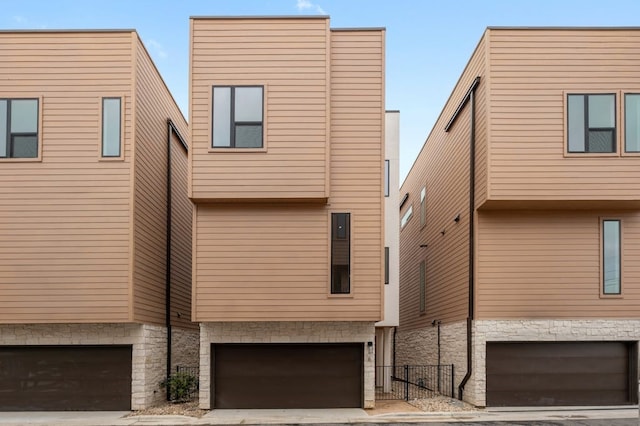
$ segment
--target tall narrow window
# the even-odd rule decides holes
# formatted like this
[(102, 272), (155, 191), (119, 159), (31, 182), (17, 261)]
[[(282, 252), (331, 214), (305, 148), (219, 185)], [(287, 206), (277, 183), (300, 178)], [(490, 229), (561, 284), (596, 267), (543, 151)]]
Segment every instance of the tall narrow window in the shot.
[(621, 294), (621, 228), (619, 220), (603, 220), (602, 223), (602, 264), (603, 294)]
[(212, 146), (216, 148), (263, 148), (263, 86), (213, 86), (213, 114), (212, 119), (213, 123)]
[(39, 103), (38, 99), (0, 99), (0, 158), (34, 158), (38, 157), (38, 115)]
[(411, 219), (413, 212), (412, 206), (409, 206), (409, 207), (404, 214), (401, 219), (400, 225), (402, 230), (405, 226), (406, 226), (410, 219)]
[(640, 152), (640, 94), (625, 94), (625, 152)]
[(424, 260), (420, 262), (419, 269), (419, 312), (424, 314), (426, 307), (426, 265)]
[(331, 294), (350, 294), (350, 213), (331, 213), (332, 236), (331, 240)]
[(384, 250), (384, 262), (385, 266), (384, 275), (384, 282), (385, 284), (389, 284), (389, 247), (385, 247)]
[(615, 101), (615, 94), (570, 94), (567, 99), (568, 113), (568, 153), (616, 153), (616, 129), (615, 118), (616, 114)]
[(421, 191), (420, 202), (420, 223), (423, 227), (426, 223), (426, 187), (423, 187)]
[(385, 160), (384, 173), (384, 195), (385, 197), (389, 197), (390, 180), (390, 162), (389, 160)]
[(121, 98), (116, 98), (106, 97), (102, 99), (102, 157), (121, 157)]

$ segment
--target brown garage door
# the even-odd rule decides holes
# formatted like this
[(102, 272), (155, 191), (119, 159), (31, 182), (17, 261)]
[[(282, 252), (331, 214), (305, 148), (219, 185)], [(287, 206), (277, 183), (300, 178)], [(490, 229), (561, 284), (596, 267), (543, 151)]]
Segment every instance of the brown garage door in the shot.
[(354, 344), (222, 344), (212, 345), (212, 396), (214, 408), (342, 408), (363, 406), (363, 343)]
[(547, 342), (505, 343), (487, 343), (486, 365), (487, 379), (487, 406), (545, 406), (608, 405), (631, 404), (635, 403), (635, 397), (630, 382), (636, 383), (637, 370), (633, 367), (637, 357), (634, 345), (623, 342)]
[(50, 411), (73, 410), (131, 410), (131, 371), (132, 351), (131, 346), (0, 346), (0, 411)]

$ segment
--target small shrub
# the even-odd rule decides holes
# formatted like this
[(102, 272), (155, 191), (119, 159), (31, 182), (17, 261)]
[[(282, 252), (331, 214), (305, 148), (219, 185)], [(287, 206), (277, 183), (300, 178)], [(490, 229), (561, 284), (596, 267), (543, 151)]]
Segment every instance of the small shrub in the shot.
[(176, 402), (185, 402), (190, 400), (197, 389), (198, 383), (197, 379), (194, 375), (184, 372), (178, 372), (171, 375), (168, 380), (161, 381), (161, 386), (166, 389), (170, 400)]

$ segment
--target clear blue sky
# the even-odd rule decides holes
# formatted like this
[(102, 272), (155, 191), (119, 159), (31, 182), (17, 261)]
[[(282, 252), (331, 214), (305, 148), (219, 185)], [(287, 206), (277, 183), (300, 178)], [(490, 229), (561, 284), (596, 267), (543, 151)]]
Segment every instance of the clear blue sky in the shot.
[(189, 15), (269, 15), (330, 14), (332, 27), (386, 27), (386, 108), (401, 110), (401, 181), (406, 175), (486, 26), (640, 26), (640, 0), (396, 0), (104, 0), (1, 0), (0, 29), (59, 29), (132, 28), (138, 31), (182, 110), (187, 114), (188, 98), (188, 49)]

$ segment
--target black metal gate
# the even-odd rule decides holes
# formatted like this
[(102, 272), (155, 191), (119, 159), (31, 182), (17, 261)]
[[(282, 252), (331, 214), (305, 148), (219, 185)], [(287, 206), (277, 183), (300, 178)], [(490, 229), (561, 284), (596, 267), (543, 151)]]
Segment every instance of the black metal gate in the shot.
[(454, 393), (454, 364), (449, 365), (414, 365), (392, 366), (376, 366), (376, 400), (405, 400), (429, 398), (438, 395), (453, 397)]

